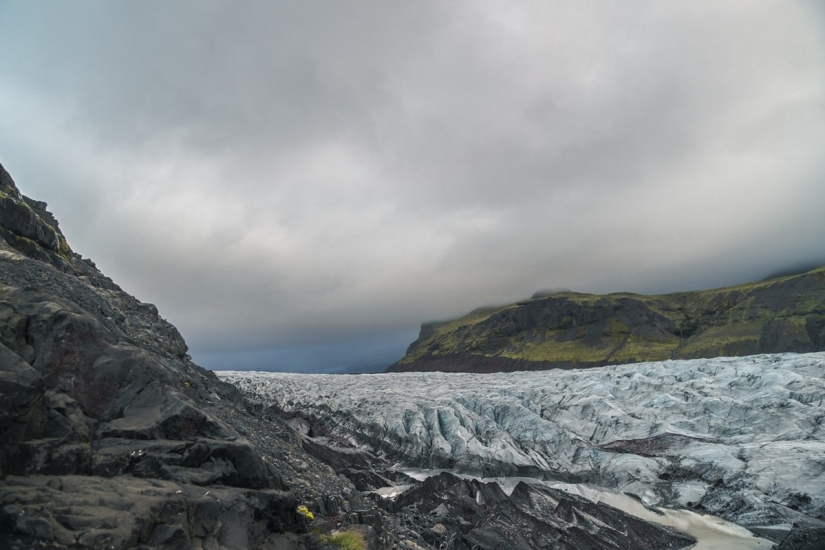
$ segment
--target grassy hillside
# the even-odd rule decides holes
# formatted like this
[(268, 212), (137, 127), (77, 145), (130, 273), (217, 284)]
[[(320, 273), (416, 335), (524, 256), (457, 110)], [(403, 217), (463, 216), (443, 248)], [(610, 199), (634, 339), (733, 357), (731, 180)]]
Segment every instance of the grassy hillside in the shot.
[(456, 320), (423, 325), (419, 337), (409, 348), (405, 357), (389, 370), (421, 370), (483, 371), (564, 368), (668, 359), (744, 355), (787, 351), (804, 352), (825, 349), (825, 270), (824, 266), (805, 273), (719, 289), (661, 295), (642, 295), (627, 293), (600, 295), (559, 292), (505, 306), (478, 310)]

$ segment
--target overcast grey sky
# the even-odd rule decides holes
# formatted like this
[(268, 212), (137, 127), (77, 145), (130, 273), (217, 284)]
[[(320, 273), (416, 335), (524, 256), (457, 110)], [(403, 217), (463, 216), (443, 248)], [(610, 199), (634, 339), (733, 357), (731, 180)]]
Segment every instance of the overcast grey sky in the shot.
[(481, 305), (516, 301), (540, 289), (563, 288), (589, 292), (630, 291), (650, 293), (713, 287), (760, 278), (787, 265), (825, 260), (825, 14), (822, 2), (775, 0), (681, 1), (373, 1), (280, 2), (54, 1), (0, 0), (0, 159), (25, 194), (49, 202), (72, 246), (139, 299), (154, 303), (183, 333), (197, 362), (212, 368), (329, 369), (345, 365), (398, 360), (421, 322), (455, 316)]

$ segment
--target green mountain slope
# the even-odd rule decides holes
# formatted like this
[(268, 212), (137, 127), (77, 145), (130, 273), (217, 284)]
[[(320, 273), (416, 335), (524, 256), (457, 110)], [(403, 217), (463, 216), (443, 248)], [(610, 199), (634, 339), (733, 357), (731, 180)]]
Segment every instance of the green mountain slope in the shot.
[(633, 362), (784, 352), (807, 352), (825, 349), (825, 270), (824, 266), (805, 273), (720, 289), (659, 295), (620, 293), (601, 295), (562, 292), (536, 297), (507, 306), (480, 309), (456, 320), (422, 325), (419, 337), (408, 349), (404, 358), (390, 368), (391, 372), (433, 370), (464, 372), (485, 372), (584, 367)]

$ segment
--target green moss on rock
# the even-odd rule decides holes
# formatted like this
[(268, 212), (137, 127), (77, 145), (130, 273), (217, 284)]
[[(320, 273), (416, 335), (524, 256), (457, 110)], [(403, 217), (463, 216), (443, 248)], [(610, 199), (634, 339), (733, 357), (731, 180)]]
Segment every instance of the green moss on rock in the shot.
[(496, 359), (494, 368), (499, 369), (505, 360), (520, 368), (605, 364), (779, 352), (807, 352), (825, 349), (825, 270), (824, 266), (806, 273), (718, 289), (650, 296), (627, 293), (597, 295), (567, 292), (543, 295), (510, 305), (477, 310), (459, 319), (425, 325), (419, 338), (410, 346), (406, 355), (391, 370), (425, 370), (447, 357), (453, 365), (461, 362), (463, 357), (474, 368), (485, 359)]

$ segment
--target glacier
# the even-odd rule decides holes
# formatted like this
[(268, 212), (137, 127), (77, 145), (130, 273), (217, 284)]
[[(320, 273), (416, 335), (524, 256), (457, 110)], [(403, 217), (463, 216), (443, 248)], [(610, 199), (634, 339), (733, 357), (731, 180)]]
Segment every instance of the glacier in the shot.
[(760, 534), (789, 528), (795, 522), (825, 527), (825, 352), (655, 362), (580, 369), (483, 374), (419, 373), (328, 375), (224, 371), (216, 374), (239, 387), (252, 401), (277, 410), (310, 415), (325, 424), (328, 435), (378, 455), (403, 468), (447, 469), (466, 474), (489, 477), (522, 476), (565, 483), (586, 484), (635, 495), (646, 505), (685, 508), (722, 517)]

